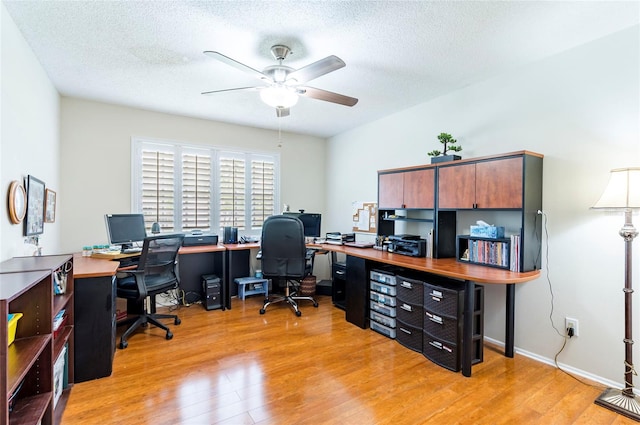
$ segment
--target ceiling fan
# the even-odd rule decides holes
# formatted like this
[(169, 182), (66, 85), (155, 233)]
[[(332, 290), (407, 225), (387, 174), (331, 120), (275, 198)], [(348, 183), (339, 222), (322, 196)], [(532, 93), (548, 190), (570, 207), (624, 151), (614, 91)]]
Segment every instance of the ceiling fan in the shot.
[(284, 60), (291, 51), (289, 47), (284, 45), (273, 45), (270, 51), (279, 64), (266, 67), (261, 72), (215, 51), (203, 51), (206, 55), (247, 73), (264, 82), (264, 86), (234, 88), (202, 92), (203, 96), (230, 91), (259, 91), (262, 100), (267, 104), (275, 108), (278, 117), (284, 117), (289, 115), (289, 108), (297, 103), (299, 95), (347, 106), (354, 106), (359, 99), (328, 91), (304, 85), (314, 79), (346, 66), (344, 62), (336, 56), (332, 55), (296, 70), (282, 64)]

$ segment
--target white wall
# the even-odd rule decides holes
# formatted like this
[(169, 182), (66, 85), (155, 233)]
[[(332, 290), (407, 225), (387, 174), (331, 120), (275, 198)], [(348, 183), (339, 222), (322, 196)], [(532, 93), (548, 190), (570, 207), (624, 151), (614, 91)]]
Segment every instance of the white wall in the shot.
[[(59, 179), (59, 96), (49, 79), (8, 13), (4, 4), (0, 5), (1, 31), (0, 85), (1, 89), (0, 150), (0, 184), (4, 206), (1, 208), (0, 231), (0, 261), (19, 255), (32, 255), (34, 248), (23, 243), (23, 224), (15, 225), (10, 222), (6, 205), (9, 185), (14, 180), (23, 181), (29, 174), (45, 182), (47, 187), (57, 192), (60, 190)], [(57, 253), (59, 249), (61, 232), (59, 221), (44, 224), (44, 233), (39, 240), (44, 254)], [(65, 201), (61, 195), (58, 199), (58, 206)]]
[[(588, 208), (598, 199), (608, 180), (609, 170), (617, 167), (640, 166), (640, 26), (629, 29), (401, 112), (330, 139), (327, 155), (328, 219), (330, 228), (344, 228), (349, 225), (351, 200), (377, 199), (376, 170), (429, 163), (427, 152), (439, 146), (435, 136), (441, 132), (449, 132), (461, 142), (464, 158), (522, 150), (544, 153), (543, 208), (547, 217), (543, 248), (543, 270), (541, 279), (518, 286), (516, 293), (516, 347), (533, 355), (552, 360), (562, 343), (549, 321), (553, 302), (553, 320), (558, 330), (563, 328), (565, 315), (580, 320), (580, 336), (570, 341), (558, 360), (572, 368), (622, 385), (624, 352), (623, 340), (623, 240), (617, 233), (623, 222), (622, 216), (609, 217)], [(486, 287), (485, 335), (504, 342), (504, 287)], [(633, 326), (640, 330), (640, 316), (636, 315)], [(633, 266), (638, 271), (640, 264), (636, 253)], [(640, 228), (640, 219), (636, 217), (636, 227)], [(640, 349), (636, 343), (636, 359)]]
[(147, 111), (132, 108), (63, 97), (61, 104), (61, 177), (65, 200), (59, 214), (64, 238), (62, 248), (67, 251), (80, 251), (82, 246), (107, 243), (103, 214), (131, 212), (131, 136), (165, 140), (173, 140), (196, 144), (204, 144), (279, 153), (281, 164), (281, 202), (290, 205), (293, 210), (302, 209), (312, 212), (324, 213), (325, 187), (323, 178), (325, 166), (325, 139), (289, 133), (282, 133), (282, 147), (278, 147), (278, 132)]

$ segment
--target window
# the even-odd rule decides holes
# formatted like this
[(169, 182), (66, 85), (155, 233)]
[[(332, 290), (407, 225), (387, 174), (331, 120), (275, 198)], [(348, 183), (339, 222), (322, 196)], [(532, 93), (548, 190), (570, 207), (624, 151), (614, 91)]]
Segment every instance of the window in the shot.
[(227, 226), (237, 227), (241, 231), (258, 231), (267, 217), (276, 213), (279, 194), (278, 176), (279, 172), (279, 155), (244, 151), (233, 151), (212, 147), (191, 146), (180, 143), (132, 139), (132, 192), (134, 212), (143, 212), (148, 230), (153, 222), (158, 222), (163, 232), (189, 232), (196, 229), (216, 233), (218, 229)]

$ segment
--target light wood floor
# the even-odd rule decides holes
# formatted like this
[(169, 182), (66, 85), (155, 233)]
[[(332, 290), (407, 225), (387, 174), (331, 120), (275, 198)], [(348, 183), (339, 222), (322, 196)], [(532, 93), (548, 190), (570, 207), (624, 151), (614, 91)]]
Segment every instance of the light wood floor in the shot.
[(473, 367), (473, 376), (469, 379), (435, 365), (424, 357), (373, 331), (361, 329), (344, 321), (344, 312), (332, 306), (329, 297), (319, 296), (319, 309), (303, 302), (303, 317), (297, 317), (283, 304), (271, 306), (265, 315), (258, 315), (262, 297), (255, 296), (243, 301), (234, 298), (231, 310), (206, 311), (199, 305), (178, 309), (183, 324), (172, 327), (174, 338), (167, 342), (162, 331), (152, 327), (131, 337), (128, 349), (116, 351), (113, 374), (109, 377), (74, 385), (62, 420), (62, 424), (161, 424), (423, 424), (633, 424), (637, 423), (592, 403), (603, 389), (580, 383), (557, 369), (518, 355), (513, 359), (506, 358), (495, 348), (485, 344), (484, 362)]

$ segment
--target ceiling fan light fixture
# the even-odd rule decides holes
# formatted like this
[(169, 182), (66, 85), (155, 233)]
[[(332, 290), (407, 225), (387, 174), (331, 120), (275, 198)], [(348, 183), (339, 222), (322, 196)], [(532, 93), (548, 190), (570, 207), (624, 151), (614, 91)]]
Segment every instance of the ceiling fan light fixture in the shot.
[(297, 103), (298, 99), (298, 95), (293, 91), (285, 87), (279, 86), (281, 87), (270, 87), (260, 90), (260, 96), (264, 103), (272, 107), (277, 108), (289, 108)]

